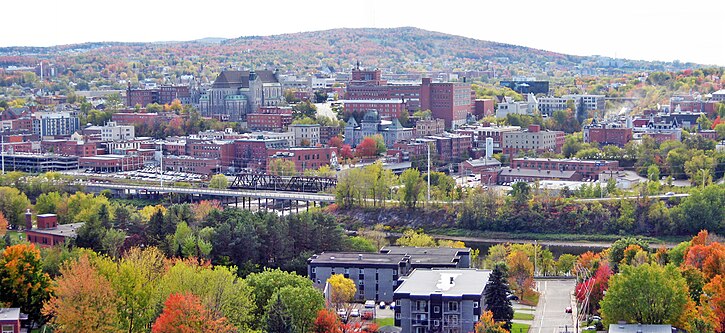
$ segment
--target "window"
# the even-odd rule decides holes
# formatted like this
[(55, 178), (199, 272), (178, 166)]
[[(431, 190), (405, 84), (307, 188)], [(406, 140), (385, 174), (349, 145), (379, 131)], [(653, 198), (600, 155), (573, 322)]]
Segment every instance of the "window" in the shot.
[(458, 302), (448, 302), (448, 311), (458, 311)]
[(440, 311), (440, 306), (434, 306), (434, 313), (439, 313)]
[(311, 269), (311, 273), (316, 273), (316, 267), (312, 267)]
[(439, 320), (434, 320), (433, 322), (433, 326), (437, 326), (436, 327), (440, 325), (440, 324)]
[(2, 325), (2, 333), (14, 333), (14, 326), (12, 325)]
[(474, 310), (476, 308), (479, 308), (479, 301), (478, 303), (477, 301), (473, 303)]

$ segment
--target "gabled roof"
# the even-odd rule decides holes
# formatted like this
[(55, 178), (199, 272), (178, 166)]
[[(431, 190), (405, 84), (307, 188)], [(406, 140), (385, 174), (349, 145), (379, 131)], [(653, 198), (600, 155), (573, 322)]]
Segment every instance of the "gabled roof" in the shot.
[[(249, 88), (249, 77), (250, 71), (240, 71), (228, 70), (226, 71), (222, 71), (213, 83), (212, 88), (232, 88), (236, 89), (241, 88)], [(265, 70), (260, 71), (253, 71), (262, 83), (279, 83), (273, 71)]]

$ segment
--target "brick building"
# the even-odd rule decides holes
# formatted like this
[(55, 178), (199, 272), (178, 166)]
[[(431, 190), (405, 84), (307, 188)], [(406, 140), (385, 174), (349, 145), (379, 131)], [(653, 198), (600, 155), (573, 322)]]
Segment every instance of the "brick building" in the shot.
[(442, 135), (425, 137), (435, 141), (435, 148), (439, 158), (442, 163), (457, 162), (466, 159), (470, 154), (470, 150), (472, 147), (472, 141), (470, 136), (445, 133)]
[(430, 78), (423, 78), (420, 90), (420, 101), (422, 110), (431, 110), (433, 117), (444, 119), (446, 124), (446, 128), (455, 128), (465, 124), (468, 114), (472, 111), (471, 98), (471, 88), (469, 83), (433, 83)]
[(151, 89), (132, 89), (129, 85), (126, 91), (126, 106), (129, 107), (139, 106), (144, 107), (149, 104), (157, 103), (158, 104), (171, 104), (174, 100), (178, 100), (183, 104), (191, 104), (191, 94), (189, 86), (174, 86), (166, 85)]
[(520, 131), (522, 127), (516, 126), (490, 126), (470, 125), (466, 125), (455, 130), (454, 133), (464, 135), (468, 135), (472, 137), (474, 151), (485, 149), (485, 143), (487, 138), (493, 138), (493, 152), (501, 152), (503, 149), (503, 135), (504, 133)]
[(293, 116), (291, 108), (273, 107), (264, 107), (266, 108), (261, 108), (256, 112), (247, 115), (247, 125), (251, 130), (272, 131), (279, 131), (277, 132), (285, 131), (289, 125), (291, 125)]
[(309, 169), (317, 169), (322, 166), (329, 165), (332, 157), (336, 152), (336, 147), (320, 147), (306, 148), (296, 147), (298, 148), (274, 149), (269, 150), (267, 164), (268, 165), (271, 160), (280, 158), (283, 159), (293, 161), (297, 172), (302, 172)]
[(494, 99), (475, 99), (474, 102), (473, 115), (475, 115), (477, 119), (480, 119), (487, 116), (492, 116), (495, 114)]
[(81, 168), (90, 169), (103, 172), (113, 172), (137, 170), (144, 167), (146, 158), (138, 154), (129, 155), (111, 154), (107, 154), (105, 155), (98, 155), (94, 156), (80, 157), (78, 163)]
[(40, 142), (41, 151), (45, 153), (54, 153), (58, 154), (82, 157), (89, 156), (95, 156), (97, 153), (97, 144), (94, 142), (67, 140), (44, 140)]
[(583, 127), (583, 140), (585, 143), (594, 142), (602, 146), (607, 145), (616, 145), (622, 147), (632, 140), (633, 136), (632, 128), (628, 128), (618, 124), (614, 124), (598, 123), (594, 121), (590, 124)]
[(64, 243), (67, 239), (76, 237), (76, 231), (85, 223), (75, 223), (58, 225), (57, 214), (41, 214), (37, 215), (37, 227), (33, 229), (32, 214), (29, 209), (25, 214), (25, 233), (28, 241), (43, 247), (50, 247)]
[(370, 110), (376, 110), (383, 119), (390, 120), (394, 118), (400, 118), (403, 112), (408, 112), (405, 101), (401, 99), (381, 99), (379, 100), (372, 99), (368, 100), (346, 100), (342, 101), (345, 111), (352, 114), (363, 114)]
[(422, 119), (415, 122), (415, 137), (421, 137), (440, 134), (445, 132), (445, 120), (437, 118), (435, 119)]

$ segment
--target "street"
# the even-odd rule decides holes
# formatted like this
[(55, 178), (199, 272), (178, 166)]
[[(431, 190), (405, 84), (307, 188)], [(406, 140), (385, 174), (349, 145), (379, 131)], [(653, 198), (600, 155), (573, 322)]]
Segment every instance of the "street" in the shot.
[(570, 279), (566, 280), (539, 280), (536, 282), (540, 297), (538, 305), (536, 309), (534, 321), (530, 329), (529, 333), (558, 333), (567, 331), (570, 332), (575, 332), (573, 314), (565, 312), (566, 307), (572, 306), (572, 296), (575, 286), (575, 280)]

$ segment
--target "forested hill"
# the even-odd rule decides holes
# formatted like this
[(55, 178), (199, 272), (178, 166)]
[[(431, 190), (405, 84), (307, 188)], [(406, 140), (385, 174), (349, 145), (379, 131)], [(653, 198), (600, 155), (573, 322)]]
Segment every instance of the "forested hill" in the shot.
[(370, 28), (348, 29), (347, 28), (279, 35), (243, 37), (227, 40), (221, 44), (239, 47), (242, 50), (252, 50), (269, 54), (278, 53), (287, 58), (313, 58), (340, 66), (359, 60), (369, 67), (394, 68), (402, 64), (408, 65), (408, 70), (468, 69), (479, 68), (487, 61), (500, 63), (505, 62), (528, 64), (533, 63), (554, 63), (567, 66), (573, 66), (581, 61), (582, 57), (571, 56), (542, 50), (457, 36), (410, 27), (384, 29)]
[(252, 36), (229, 39), (210, 38), (192, 41), (143, 43), (98, 42), (48, 47), (0, 47), (0, 66), (35, 66), (41, 60), (47, 60), (75, 71), (81, 69), (100, 71), (107, 69), (111, 71), (125, 70), (129, 63), (133, 63), (132, 69), (151, 69), (150, 77), (163, 76), (170, 71), (176, 75), (189, 74), (204, 78), (212, 78), (223, 68), (262, 68), (302, 74), (347, 71), (358, 61), (366, 68), (380, 68), (390, 73), (449, 71), (495, 71), (498, 77), (509, 77), (519, 75), (549, 77), (642, 70), (671, 71), (699, 67), (697, 64), (656, 62), (576, 56), (508, 44), (480, 40), (408, 27), (382, 29), (374, 28), (347, 28), (267, 36)]

